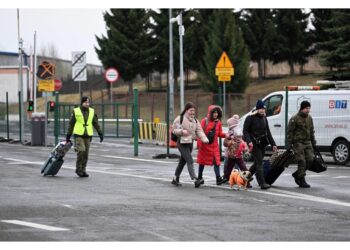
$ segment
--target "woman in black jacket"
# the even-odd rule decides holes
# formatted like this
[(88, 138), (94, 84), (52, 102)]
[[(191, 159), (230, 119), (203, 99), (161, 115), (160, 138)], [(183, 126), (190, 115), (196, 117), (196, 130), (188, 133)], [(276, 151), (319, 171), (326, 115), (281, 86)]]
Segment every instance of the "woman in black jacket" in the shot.
[(265, 182), (263, 167), (263, 158), (265, 154), (265, 147), (270, 144), (273, 148), (273, 151), (277, 151), (277, 147), (273, 138), (271, 134), (266, 116), (265, 110), (265, 106), (262, 100), (258, 100), (256, 106), (256, 110), (250, 115), (246, 119), (244, 123), (243, 131), (243, 135), (244, 139), (247, 143), (252, 153), (254, 159), (254, 163), (249, 170), (252, 175), (256, 175), (257, 182), (262, 189), (267, 189), (271, 187), (270, 185)]

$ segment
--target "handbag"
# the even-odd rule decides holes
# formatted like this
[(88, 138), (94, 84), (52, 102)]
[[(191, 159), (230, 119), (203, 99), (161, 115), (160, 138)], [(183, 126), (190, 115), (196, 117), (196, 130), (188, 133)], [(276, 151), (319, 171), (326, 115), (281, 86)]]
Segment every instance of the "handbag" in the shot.
[(208, 132), (207, 137), (209, 141), (208, 145), (209, 144), (212, 144), (213, 143), (216, 132), (216, 126), (217, 122), (215, 122), (215, 124), (213, 128)]
[(314, 172), (318, 173), (323, 172), (327, 170), (327, 166), (324, 161), (319, 151), (317, 150), (315, 150), (314, 153), (314, 158), (312, 164), (309, 165), (307, 169)]

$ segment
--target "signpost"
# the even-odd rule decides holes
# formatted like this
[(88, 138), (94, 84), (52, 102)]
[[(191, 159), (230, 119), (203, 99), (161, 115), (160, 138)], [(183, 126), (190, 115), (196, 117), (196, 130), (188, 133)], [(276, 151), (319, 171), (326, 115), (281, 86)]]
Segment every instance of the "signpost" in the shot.
[(78, 81), (79, 85), (79, 95), (81, 95), (81, 87), (80, 82), (83, 81), (87, 81), (87, 75), (86, 56), (86, 52), (84, 51), (74, 51), (76, 52), (72, 52), (72, 77), (73, 81)]
[(223, 117), (225, 120), (226, 110), (226, 82), (230, 82), (231, 80), (231, 76), (235, 75), (234, 74), (234, 69), (232, 64), (228, 56), (225, 51), (224, 51), (221, 56), (217, 63), (215, 70), (215, 73), (218, 77), (218, 81), (221, 82), (219, 81), (223, 82)]
[(120, 75), (119, 74), (118, 70), (115, 68), (107, 68), (104, 74), (105, 79), (110, 83), (110, 100), (111, 104), (113, 103), (112, 94), (112, 84), (118, 80)]

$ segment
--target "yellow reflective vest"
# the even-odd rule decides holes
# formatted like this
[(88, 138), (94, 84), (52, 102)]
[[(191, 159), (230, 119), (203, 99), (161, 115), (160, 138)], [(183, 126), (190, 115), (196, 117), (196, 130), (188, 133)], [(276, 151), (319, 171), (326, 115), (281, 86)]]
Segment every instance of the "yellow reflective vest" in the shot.
[(74, 111), (76, 122), (73, 130), (73, 134), (80, 135), (84, 135), (86, 129), (88, 135), (91, 136), (93, 135), (92, 120), (93, 122), (94, 113), (94, 109), (90, 108), (89, 109), (89, 114), (86, 124), (85, 122), (83, 114), (80, 108), (80, 107), (76, 108), (75, 107)]

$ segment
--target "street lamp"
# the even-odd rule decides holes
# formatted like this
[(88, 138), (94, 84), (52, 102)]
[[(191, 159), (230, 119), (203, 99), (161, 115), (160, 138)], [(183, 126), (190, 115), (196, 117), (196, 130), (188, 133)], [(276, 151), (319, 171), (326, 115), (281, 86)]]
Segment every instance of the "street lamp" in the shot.
[(180, 58), (180, 110), (182, 111), (184, 108), (184, 85), (183, 66), (183, 38), (185, 29), (182, 23), (182, 12), (180, 12), (180, 13), (176, 18), (172, 18), (170, 19), (170, 23), (174, 23), (177, 22), (179, 26), (179, 36)]

